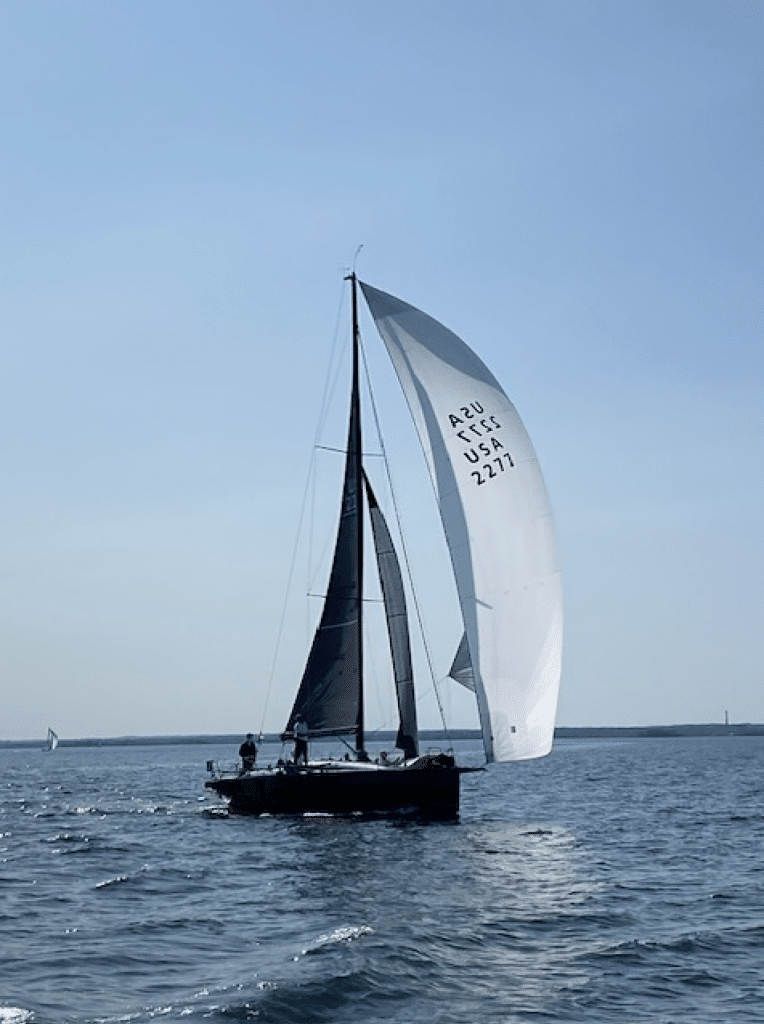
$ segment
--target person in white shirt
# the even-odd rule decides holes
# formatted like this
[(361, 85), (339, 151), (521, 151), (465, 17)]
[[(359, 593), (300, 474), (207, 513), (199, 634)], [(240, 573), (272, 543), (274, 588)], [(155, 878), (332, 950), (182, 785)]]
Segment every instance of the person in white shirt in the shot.
[(296, 716), (294, 724), (293, 731), (295, 741), (294, 754), (294, 763), (297, 764), (302, 759), (303, 763), (307, 766), (308, 760), (308, 745), (309, 729), (307, 724), (300, 716)]

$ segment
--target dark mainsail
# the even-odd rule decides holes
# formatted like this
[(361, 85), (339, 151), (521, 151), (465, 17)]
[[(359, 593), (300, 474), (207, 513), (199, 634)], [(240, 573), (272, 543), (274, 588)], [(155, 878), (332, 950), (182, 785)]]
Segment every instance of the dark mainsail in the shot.
[(405, 594), (399, 562), (383, 513), (379, 507), (368, 479), (364, 473), (367, 500), (371, 522), (381, 588), (383, 595), (400, 718), (400, 724), (395, 745), (403, 751), (406, 758), (416, 757), (418, 753), (418, 737), (412, 663)]
[(311, 736), (322, 736), (356, 734), (356, 749), (363, 752), (362, 634), (363, 550), (362, 464), (357, 315), (355, 278), (353, 281), (353, 371), (346, 461), (340, 519), (331, 573), (322, 614), (283, 738), (292, 733), (296, 716), (301, 716), (307, 724)]

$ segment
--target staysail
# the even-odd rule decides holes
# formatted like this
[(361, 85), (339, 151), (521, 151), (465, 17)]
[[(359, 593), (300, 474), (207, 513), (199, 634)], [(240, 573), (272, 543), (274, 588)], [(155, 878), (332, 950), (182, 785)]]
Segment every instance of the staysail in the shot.
[(384, 602), (399, 712), (400, 724), (395, 745), (403, 751), (406, 758), (416, 757), (418, 753), (418, 733), (409, 630), (404, 586), (397, 554), (383, 514), (377, 502), (368, 479), (364, 474), (365, 484), (380, 581)]
[(452, 562), (464, 623), (487, 760), (507, 761), (544, 756), (552, 745), (561, 665), (562, 629), (562, 600), (549, 501), (534, 449), (516, 410), (484, 363), (452, 332), (427, 315), (396, 298), (362, 283), (363, 293), (392, 360), (415, 422), (434, 484)]
[(467, 639), (466, 633), (463, 635), (448, 674), (453, 679), (474, 692), (476, 690), (474, 674)]

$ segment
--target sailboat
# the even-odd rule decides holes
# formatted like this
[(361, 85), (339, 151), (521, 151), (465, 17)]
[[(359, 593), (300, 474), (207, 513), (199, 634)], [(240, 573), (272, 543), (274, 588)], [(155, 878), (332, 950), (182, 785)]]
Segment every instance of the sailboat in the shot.
[(55, 751), (59, 744), (59, 736), (50, 728), (48, 728), (44, 751), (49, 752)]
[[(385, 519), (363, 468), (359, 356), (358, 297), (360, 290), (388, 352), (414, 420), (434, 488), (448, 547), (465, 630), (448, 674), (474, 692), (487, 762), (521, 760), (545, 756), (552, 746), (561, 666), (562, 600), (549, 500), (533, 446), (514, 406), (480, 358), (456, 335), (422, 311), (357, 279), (351, 273), (352, 375), (344, 478), (334, 556), (322, 612), (282, 740), (306, 729), (311, 740), (337, 736), (354, 738), (353, 757), (280, 761), (277, 765), (240, 772), (220, 772), (210, 763), (212, 776), (205, 785), (230, 801), (230, 811), (260, 814), (321, 812), (340, 813), (407, 811), (446, 818), (458, 814), (460, 774), (476, 769), (458, 765), (451, 753), (420, 753), (405, 592), (398, 557)], [(386, 616), (400, 718), (396, 744), (401, 753), (395, 760), (368, 757), (364, 727), (363, 622), (364, 520), (369, 518)]]

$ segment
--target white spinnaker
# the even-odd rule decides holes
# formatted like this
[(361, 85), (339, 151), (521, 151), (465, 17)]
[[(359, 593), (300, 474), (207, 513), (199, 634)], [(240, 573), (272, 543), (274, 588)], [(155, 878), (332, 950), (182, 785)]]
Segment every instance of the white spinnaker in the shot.
[(453, 566), (474, 675), (476, 693), (487, 761), (508, 761), (547, 755), (552, 745), (561, 667), (562, 629), (562, 600), (549, 501), (533, 447), (515, 408), (485, 365), (455, 334), (421, 311), (364, 283), (360, 286), (394, 365), (414, 419), (433, 480)]

